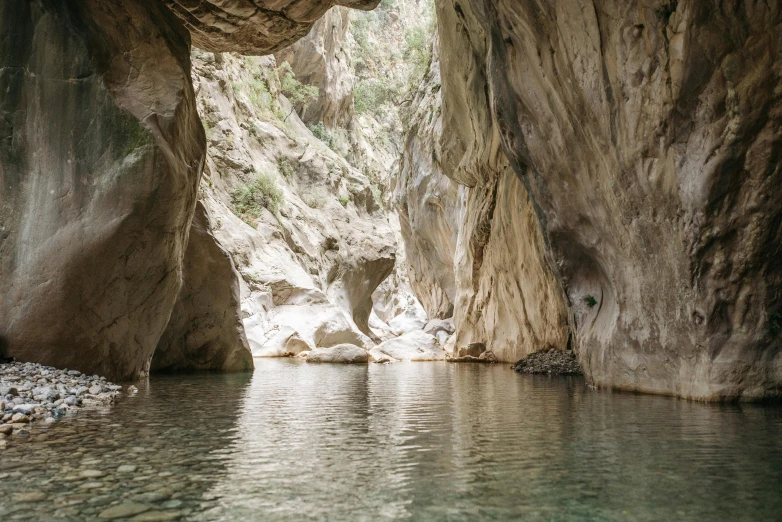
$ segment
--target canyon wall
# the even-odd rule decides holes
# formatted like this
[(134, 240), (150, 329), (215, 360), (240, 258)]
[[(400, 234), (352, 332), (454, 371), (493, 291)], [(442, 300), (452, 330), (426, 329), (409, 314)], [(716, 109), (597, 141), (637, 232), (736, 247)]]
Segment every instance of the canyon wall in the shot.
[(326, 127), (347, 126), (353, 121), (354, 79), (350, 66), (351, 59), (347, 42), (347, 35), (350, 22), (348, 8), (333, 8), (317, 21), (309, 33), (294, 44), (275, 53), (275, 57), (278, 65), (288, 61), (298, 81), (318, 88), (317, 98), (305, 107), (301, 107), (301, 119), (306, 123), (315, 123), (322, 122)]
[(190, 83), (188, 35), (157, 2), (83, 2), (77, 3), (10, 1), (0, 5), (2, 106), (0, 156), (2, 199), (0, 203), (0, 336), (5, 339), (7, 354), (21, 359), (103, 374), (118, 379), (129, 378), (145, 370), (170, 315), (180, 287), (181, 267), (206, 145)]
[(439, 44), (435, 41), (432, 62), (414, 100), (395, 200), (399, 210), (409, 263), (410, 280), (430, 318), (453, 318), (457, 330), (450, 349), (457, 350), (473, 343), (482, 343), (502, 361), (515, 361), (535, 351), (551, 347), (565, 348), (568, 340), (567, 311), (564, 296), (554, 275), (545, 262), (543, 244), (532, 205), (522, 184), (512, 171), (499, 143), (497, 128), (484, 95), (486, 83), (480, 79), (481, 69), (455, 42), (447, 41), (452, 47), (447, 53), (460, 56), (459, 78), (470, 78), (473, 84), (451, 83), (450, 92), (444, 93), (448, 76), (441, 77)]
[[(198, 117), (190, 75), (190, 40), (207, 49), (269, 53), (304, 35), (334, 2), (269, 0), (262, 2), (200, 2), (198, 6), (178, 1), (134, 0), (68, 2), (11, 0), (0, 4), (0, 86), (5, 94), (0, 102), (0, 307), (0, 350), (11, 357), (106, 375), (114, 380), (130, 379), (146, 372), (180, 294), (183, 262), (205, 153), (204, 132)], [(378, 0), (343, 0), (342, 5), (372, 9)], [(228, 338), (243, 339), (235, 331)]]
[[(477, 210), (463, 210), (480, 223), (480, 209), (495, 206), (493, 218), (477, 230), (494, 228), (502, 189), (478, 192), (492, 177), (475, 151), (502, 149), (489, 158), (496, 172), (505, 164), (521, 183), (504, 224), (510, 243), (527, 235), (533, 222), (541, 238), (522, 247), (514, 246), (485, 288), (493, 294), (509, 284), (502, 277), (520, 254), (538, 249), (541, 263), (558, 281), (561, 291), (550, 285), (534, 285), (523, 292), (525, 302), (555, 301), (564, 289), (573, 344), (589, 380), (595, 385), (705, 399), (778, 397), (782, 378), (779, 314), (782, 260), (779, 255), (782, 220), (780, 181), (780, 6), (778, 2), (639, 2), (438, 0), (442, 88), (442, 173), (468, 188)], [(476, 250), (466, 245), (456, 249), (457, 267)], [(513, 274), (507, 280), (523, 283), (529, 274)]]
[(195, 51), (193, 59), (199, 109), (206, 127), (209, 146), (206, 171), (201, 185), (201, 199), (213, 218), (213, 233), (235, 261), (241, 275), (242, 317), (254, 356), (280, 356), (347, 343), (369, 348), (383, 335), (370, 327), (374, 290), (395, 268), (397, 245), (391, 226), (365, 175), (308, 129), (280, 90), (279, 67), (274, 57), (244, 57), (236, 54)]

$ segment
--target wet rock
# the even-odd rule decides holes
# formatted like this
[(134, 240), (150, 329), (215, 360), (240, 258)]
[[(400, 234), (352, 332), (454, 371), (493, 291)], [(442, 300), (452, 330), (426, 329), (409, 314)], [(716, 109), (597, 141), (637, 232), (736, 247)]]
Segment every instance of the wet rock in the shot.
[(39, 502), (45, 500), (47, 496), (44, 492), (38, 491), (31, 491), (27, 492), (23, 492), (14, 494), (11, 497), (12, 501), (20, 503), (33, 502)]
[(368, 354), (366, 350), (357, 346), (349, 344), (340, 344), (330, 348), (317, 348), (310, 351), (307, 356), (306, 361), (314, 363), (367, 363), (369, 359)]
[(495, 363), (499, 362), (497, 357), (494, 353), (493, 351), (485, 351), (479, 356), (479, 360), (482, 362), (491, 363)]
[(477, 358), (486, 351), (486, 347), (484, 343), (474, 342), (467, 345), (467, 347), (459, 348), (457, 356), (460, 357), (473, 357)]
[(101, 512), (98, 517), (102, 519), (114, 519), (131, 517), (145, 512), (151, 509), (149, 505), (133, 502), (126, 502), (121, 504), (111, 507)]
[(0, 422), (24, 424), (41, 421), (50, 424), (70, 410), (75, 410), (83, 405), (81, 397), (91, 393), (86, 399), (90, 405), (109, 404), (120, 394), (121, 386), (110, 383), (104, 377), (83, 375), (72, 370), (59, 370), (55, 368), (33, 363), (15, 363), (0, 365), (0, 389), (15, 392), (6, 396), (11, 397), (0, 402)]
[(178, 511), (150, 511), (136, 516), (131, 519), (131, 521), (138, 522), (162, 522), (180, 519), (183, 514)]
[(512, 368), (519, 373), (536, 374), (580, 375), (582, 375), (583, 371), (573, 352), (554, 349), (551, 349), (533, 353), (513, 365)]
[(106, 475), (106, 472), (101, 470), (87, 469), (89, 470), (84, 470), (80, 472), (80, 476), (84, 478), (98, 478), (102, 477)]
[(376, 347), (368, 351), (369, 357), (369, 361), (376, 363), (385, 363), (396, 362), (396, 359), (393, 358), (379, 350)]
[(15, 424), (22, 423), (29, 423), (31, 418), (27, 415), (23, 413), (14, 413), (11, 418), (11, 422)]
[(495, 354), (491, 351), (483, 351), (479, 356), (469, 355), (463, 355), (446, 359), (450, 362), (460, 362), (483, 363), (487, 363), (491, 364), (499, 362)]

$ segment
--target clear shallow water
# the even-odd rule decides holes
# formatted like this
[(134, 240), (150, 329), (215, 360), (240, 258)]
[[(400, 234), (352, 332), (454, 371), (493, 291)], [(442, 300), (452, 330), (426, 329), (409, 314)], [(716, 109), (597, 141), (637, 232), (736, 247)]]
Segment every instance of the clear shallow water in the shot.
[[(32, 429), (28, 437), (16, 437), (0, 455), (0, 519), (91, 519), (113, 504), (134, 501), (150, 507), (141, 517), (158, 520), (177, 516), (192, 520), (782, 520), (782, 408), (777, 406), (697, 404), (668, 398), (589, 390), (581, 379), (520, 376), (503, 365), (404, 363), (389, 365), (317, 365), (281, 359), (257, 361), (254, 375), (155, 376), (134, 398), (123, 400), (109, 412), (82, 412), (49, 428)], [(137, 466), (133, 472), (118, 472), (121, 465)], [(23, 502), (37, 495), (45, 500)]]

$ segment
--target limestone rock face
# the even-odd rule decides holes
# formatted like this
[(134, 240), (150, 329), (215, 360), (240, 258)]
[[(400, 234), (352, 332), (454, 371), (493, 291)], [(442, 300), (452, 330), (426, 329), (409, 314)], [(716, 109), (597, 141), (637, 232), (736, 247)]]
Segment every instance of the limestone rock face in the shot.
[[(782, 379), (782, 345), (772, 319), (782, 306), (782, 259), (779, 255), (782, 220), (780, 181), (780, 32), (782, 13), (778, 4), (753, 1), (722, 5), (692, 0), (618, 3), (606, 1), (497, 2), (438, 0), (442, 54), (444, 126), (454, 123), (442, 161), (446, 175), (467, 186), (477, 186), (481, 178), (461, 160), (470, 155), (476, 123), (493, 119), (495, 132), (484, 133), (483, 141), (500, 141), (509, 166), (525, 187), (512, 190), (529, 198), (531, 206), (505, 221), (508, 232), (519, 226), (526, 211), (541, 231), (543, 256), (567, 295), (573, 344), (588, 380), (598, 385), (704, 399), (778, 396)], [(536, 303), (551, 294), (539, 290), (527, 296)], [(489, 287), (508, 287), (498, 280)]]
[(341, 126), (346, 127), (353, 119), (354, 78), (350, 66), (349, 48), (345, 42), (349, 25), (349, 10), (345, 8), (333, 8), (317, 21), (306, 36), (292, 45), (274, 53), (278, 63), (288, 62), (298, 80), (305, 84), (319, 86), (318, 98), (307, 106), (301, 117), (304, 122), (309, 123), (323, 122), (327, 127)]
[(205, 142), (190, 81), (188, 36), (158, 2), (86, 0), (82, 2), (3, 2), (0, 6), (0, 192), (0, 333), (10, 357), (100, 374), (115, 380), (132, 378), (146, 370), (179, 293), (182, 261), (205, 151)]
[[(499, 135), (484, 94), (486, 84), (480, 82), (480, 66), (456, 34), (454, 41), (446, 40), (454, 48), (446, 52), (443, 39), (443, 62), (439, 61), (436, 43), (433, 61), (415, 99), (395, 197), (398, 207), (410, 270), (410, 281), (430, 318), (453, 318), (456, 334), (453, 346), (463, 346), (473, 342), (485, 343), (500, 360), (512, 362), (542, 347), (566, 348), (568, 337), (566, 303), (555, 274), (548, 266), (534, 210), (523, 185), (511, 170), (507, 159), (499, 147)], [(447, 57), (456, 70), (449, 76), (440, 73)], [(443, 99), (441, 83), (453, 90), (449, 98)], [(462, 83), (466, 77), (473, 83)]]
[(440, 346), (435, 337), (420, 330), (416, 330), (386, 341), (377, 345), (372, 353), (382, 353), (393, 359), (401, 361), (430, 361), (445, 360), (446, 353)]
[(215, 0), (200, 0), (196, 2), (185, 0), (158, 0), (164, 2), (191, 33), (193, 45), (204, 50), (224, 52), (231, 51), (249, 54), (269, 54), (291, 44), (308, 33), (316, 21), (335, 5), (340, 5), (356, 9), (374, 9), (381, 0), (237, 0), (228, 2)]
[(252, 357), (240, 316), (240, 303), (239, 284), (236, 271), (229, 255), (216, 240), (211, 231), (209, 219), (203, 204), (199, 202), (194, 215), (183, 264), (183, 285), (171, 315), (168, 325), (159, 342), (152, 360), (151, 370), (202, 370), (245, 371), (253, 368)]
[[(311, 0), (283, 0), (223, 2), (180, 2), (172, 0), (86, 0), (78, 2), (14, 1), (0, 3), (0, 213), (0, 346), (5, 356), (104, 375), (115, 380), (131, 379), (146, 371), (180, 294), (182, 268), (206, 147), (190, 76), (190, 40), (212, 49), (239, 49), (252, 53), (269, 52), (302, 36), (334, 2)], [(345, 298), (359, 318), (369, 314), (365, 301), (350, 295)], [(378, 0), (342, 0), (342, 5), (371, 9)], [(244, 354), (214, 363), (224, 368), (241, 366)], [(206, 365), (200, 351), (196, 363), (175, 362), (177, 366)], [(225, 342), (242, 336), (231, 325)], [(175, 322), (181, 326), (187, 322), (178, 309)], [(222, 318), (215, 316), (207, 322), (217, 325)], [(205, 310), (185, 307), (198, 315)], [(209, 341), (209, 354), (217, 345)]]
[[(208, 128), (209, 154), (201, 188), (202, 200), (213, 218), (214, 235), (232, 256), (241, 275), (242, 317), (254, 356), (282, 356), (343, 343), (369, 347), (381, 339), (369, 326), (375, 288), (394, 270), (397, 244), (386, 216), (372, 192), (367, 178), (310, 132), (275, 85), (275, 59), (271, 57), (256, 58), (193, 51), (199, 107)], [(260, 180), (279, 191), (279, 207), (259, 204), (243, 213), (236, 198)], [(255, 83), (264, 82), (266, 94)]]
[(311, 350), (307, 355), (306, 360), (309, 363), (339, 363), (346, 364), (367, 363), (369, 359), (368, 351), (351, 344), (340, 344), (333, 347), (327, 348), (319, 348)]

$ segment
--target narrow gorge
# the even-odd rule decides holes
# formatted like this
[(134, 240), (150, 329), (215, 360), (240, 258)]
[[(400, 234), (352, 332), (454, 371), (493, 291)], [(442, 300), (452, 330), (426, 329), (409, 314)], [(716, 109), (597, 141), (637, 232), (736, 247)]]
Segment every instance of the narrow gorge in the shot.
[[(280, 444), (279, 455), (298, 454), (307, 446), (294, 435), (364, 430), (377, 445), (406, 448), (413, 438), (442, 457), (426, 421), (459, 456), (462, 432), (481, 439), (476, 423), (487, 422), (487, 455), (518, 444), (506, 433), (528, 433), (531, 439), (557, 444), (536, 422), (555, 411), (550, 432), (577, 439), (578, 426), (618, 425), (610, 445), (584, 435), (609, 456), (633, 437), (620, 420), (633, 416), (628, 392), (642, 392), (652, 418), (663, 418), (664, 404), (677, 404), (670, 430), (694, 414), (705, 430), (735, 422), (699, 409), (782, 399), (782, 2), (667, 0), (632, 1), (590, 0), (81, 0), (8, 0), (0, 4), (0, 383), (0, 450), (23, 460), (23, 437), (50, 439), (47, 428), (77, 440), (81, 428), (122, 448), (131, 443), (107, 434), (103, 415), (134, 423), (134, 403), (147, 408), (152, 424), (140, 428), (164, 455), (172, 437), (198, 437), (207, 453), (240, 447), (231, 459), (172, 472), (225, 478), (153, 501), (146, 490), (113, 490), (95, 473), (96, 506), (71, 508), (66, 500), (31, 517), (167, 519), (303, 519), (293, 500), (277, 492), (280, 510), (253, 502), (258, 489), (233, 491), (231, 473), (251, 479), (240, 455), (263, 456), (265, 477), (296, 483), (310, 471), (289, 477), (254, 434)], [(432, 491), (412, 501), (406, 485), (366, 511), (390, 519), (441, 519), (473, 513), (480, 519), (617, 519), (622, 506), (582, 500), (573, 474), (572, 497), (524, 512), (506, 495), (488, 509), (473, 490), (462, 507), (455, 492)], [(218, 386), (226, 431), (233, 426), (247, 438), (212, 439), (190, 418), (167, 435), (155, 426), (174, 416), (171, 389), (208, 409), (195, 390)], [(778, 405), (771, 405), (753, 431), (768, 463), (782, 462), (775, 439), (782, 428)], [(765, 497), (782, 478), (767, 469), (747, 471), (743, 485), (763, 482), (764, 506), (748, 506), (750, 518), (765, 519), (779, 506)], [(368, 487), (374, 492), (408, 454), (376, 453), (357, 442), (382, 468), (366, 463)], [(313, 519), (357, 519), (354, 508), (312, 493)], [(663, 488), (633, 514), (669, 518)], [(465, 457), (451, 468), (428, 462), (420, 469), (461, 482)], [(513, 480), (533, 480), (528, 453), (515, 455)], [(10, 491), (27, 498), (13, 459), (0, 480), (19, 478)], [(721, 500), (698, 504), (693, 519), (710, 519)], [(569, 400), (581, 404), (589, 420), (570, 418)], [(355, 483), (329, 478), (347, 499)], [(0, 496), (0, 515), (24, 515)], [(223, 494), (241, 506), (208, 504)], [(648, 445), (665, 440), (662, 431), (650, 430)], [(62, 468), (69, 477), (79, 466), (70, 461)], [(118, 458), (106, 448), (96, 462)], [(209, 494), (202, 510), (189, 502)], [(201, 460), (183, 449), (181, 461)]]

